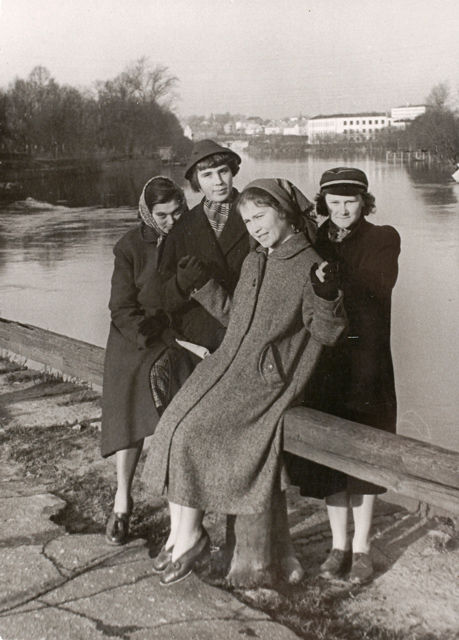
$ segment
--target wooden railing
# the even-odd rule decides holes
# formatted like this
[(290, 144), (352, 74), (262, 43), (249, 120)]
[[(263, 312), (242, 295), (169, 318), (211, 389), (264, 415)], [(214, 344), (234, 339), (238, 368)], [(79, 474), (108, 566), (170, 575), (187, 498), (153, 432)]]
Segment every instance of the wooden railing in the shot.
[[(387, 433), (307, 408), (298, 407), (286, 411), (284, 422), (284, 448), (288, 451), (368, 481), (382, 485), (395, 492), (443, 509), (459, 516), (459, 453), (406, 437)], [(9, 352), (46, 365), (65, 374), (92, 383), (102, 385), (104, 349), (87, 343), (29, 325), (21, 324), (0, 318), (0, 348)]]

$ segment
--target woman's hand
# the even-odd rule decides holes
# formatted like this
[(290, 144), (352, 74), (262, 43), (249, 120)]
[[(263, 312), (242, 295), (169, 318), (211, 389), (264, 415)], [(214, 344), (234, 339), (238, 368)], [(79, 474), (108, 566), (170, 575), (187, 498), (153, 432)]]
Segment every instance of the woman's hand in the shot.
[(138, 330), (139, 334), (145, 337), (145, 345), (148, 347), (158, 339), (164, 331), (170, 325), (170, 321), (169, 317), (162, 309), (158, 309), (153, 316), (146, 317), (139, 323)]
[(315, 262), (311, 269), (311, 281), (315, 294), (323, 299), (330, 301), (334, 300), (338, 297), (339, 291), (339, 266), (337, 262), (331, 262), (329, 263), (325, 261), (320, 266)]
[(207, 283), (210, 278), (209, 270), (206, 264), (201, 260), (194, 256), (185, 256), (178, 262), (176, 278), (178, 286), (183, 293), (188, 294), (195, 289), (200, 289)]

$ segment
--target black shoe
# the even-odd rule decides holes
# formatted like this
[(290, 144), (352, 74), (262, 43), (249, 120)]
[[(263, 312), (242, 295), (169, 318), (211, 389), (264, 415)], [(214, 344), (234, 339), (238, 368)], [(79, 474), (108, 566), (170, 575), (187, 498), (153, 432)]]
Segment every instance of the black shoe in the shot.
[(161, 577), (160, 582), (160, 586), (170, 586), (184, 579), (190, 575), (196, 563), (204, 561), (210, 557), (210, 539), (205, 529), (203, 534), (196, 544), (192, 548), (186, 552), (175, 562), (169, 562)]
[(106, 526), (106, 540), (110, 545), (121, 546), (127, 543), (129, 532), (129, 522), (133, 508), (133, 501), (131, 497), (130, 502), (130, 509), (128, 513), (117, 513), (113, 511), (110, 516)]
[(351, 550), (346, 550), (332, 549), (328, 557), (320, 567), (319, 572), (320, 577), (328, 580), (339, 579), (350, 570), (352, 561), (352, 554)]
[(157, 574), (164, 572), (166, 568), (172, 559), (172, 553), (173, 547), (167, 551), (164, 546), (163, 546), (160, 552), (153, 560), (152, 564), (153, 572)]
[(352, 556), (352, 568), (349, 576), (349, 580), (352, 584), (361, 585), (368, 583), (372, 578), (374, 571), (372, 561), (370, 555), (365, 553), (354, 553)]

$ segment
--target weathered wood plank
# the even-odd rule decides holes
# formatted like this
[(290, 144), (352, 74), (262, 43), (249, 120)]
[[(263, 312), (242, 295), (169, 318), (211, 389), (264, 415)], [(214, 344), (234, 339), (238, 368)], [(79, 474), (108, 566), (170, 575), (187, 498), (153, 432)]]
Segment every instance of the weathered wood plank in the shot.
[(19, 323), (0, 318), (0, 347), (23, 357), (46, 365), (64, 374), (89, 382), (102, 385), (105, 350), (100, 347), (33, 326)]
[(284, 449), (288, 451), (360, 478), (386, 487), (396, 492), (459, 514), (459, 453), (409, 438), (384, 432), (310, 409), (302, 407), (297, 407), (286, 412), (284, 420)]

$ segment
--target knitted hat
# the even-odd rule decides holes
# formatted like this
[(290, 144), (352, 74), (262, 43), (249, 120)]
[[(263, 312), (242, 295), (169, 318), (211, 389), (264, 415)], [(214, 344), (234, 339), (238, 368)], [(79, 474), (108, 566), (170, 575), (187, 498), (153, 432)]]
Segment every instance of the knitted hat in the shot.
[(189, 180), (191, 171), (195, 164), (207, 157), (215, 154), (226, 153), (232, 154), (239, 165), (241, 163), (241, 159), (239, 155), (227, 147), (224, 147), (209, 139), (205, 139), (197, 142), (194, 145), (189, 159), (185, 169), (185, 178)]
[(361, 169), (346, 167), (338, 167), (324, 172), (320, 180), (320, 189), (321, 193), (328, 193), (336, 195), (353, 195), (368, 191), (368, 179), (365, 173)]

